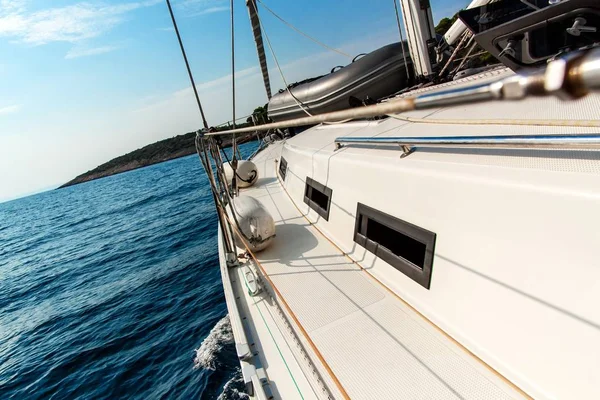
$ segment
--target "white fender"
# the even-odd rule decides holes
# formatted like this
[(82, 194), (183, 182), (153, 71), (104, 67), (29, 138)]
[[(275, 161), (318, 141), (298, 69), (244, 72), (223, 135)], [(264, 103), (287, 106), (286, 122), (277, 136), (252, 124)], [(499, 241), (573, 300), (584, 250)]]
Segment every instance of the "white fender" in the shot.
[[(256, 182), (258, 178), (258, 169), (255, 164), (251, 161), (245, 160), (238, 160), (237, 174), (238, 176), (236, 180), (238, 188), (243, 188), (252, 186)], [(228, 162), (225, 162), (223, 165), (224, 170), (226, 179), (228, 185), (231, 185), (232, 180), (233, 176), (233, 170)]]
[[(233, 207), (235, 211), (237, 220), (239, 224), (239, 228), (250, 240), (248, 244), (252, 252), (257, 252), (263, 250), (271, 244), (274, 238), (275, 230), (275, 226), (273, 218), (262, 203), (258, 200), (249, 196), (241, 195), (233, 199)], [(235, 243), (238, 248), (245, 249), (245, 246), (235, 230)], [(232, 218), (232, 223), (236, 223)]]

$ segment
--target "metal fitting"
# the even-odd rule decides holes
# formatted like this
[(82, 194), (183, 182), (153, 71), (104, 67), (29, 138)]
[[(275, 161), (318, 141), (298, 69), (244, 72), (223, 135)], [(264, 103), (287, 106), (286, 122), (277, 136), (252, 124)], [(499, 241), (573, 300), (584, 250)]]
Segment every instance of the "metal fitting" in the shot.
[(515, 75), (504, 79), (498, 82), (493, 83), (490, 88), (495, 98), (506, 100), (516, 100), (524, 98), (527, 92), (525, 87), (523, 84), (523, 77), (519, 75)]
[(232, 252), (226, 254), (226, 264), (228, 268), (239, 266), (239, 263), (236, 254)]
[(590, 50), (572, 66), (569, 76), (570, 80), (574, 86), (579, 86), (584, 94), (590, 91), (596, 91), (600, 89), (600, 47), (595, 48)]
[(577, 83), (577, 74), (573, 74), (583, 57), (583, 53), (576, 53), (550, 61), (547, 66), (544, 75), (544, 89), (547, 94), (554, 95), (564, 100), (568, 100), (578, 98), (587, 94), (587, 90)]

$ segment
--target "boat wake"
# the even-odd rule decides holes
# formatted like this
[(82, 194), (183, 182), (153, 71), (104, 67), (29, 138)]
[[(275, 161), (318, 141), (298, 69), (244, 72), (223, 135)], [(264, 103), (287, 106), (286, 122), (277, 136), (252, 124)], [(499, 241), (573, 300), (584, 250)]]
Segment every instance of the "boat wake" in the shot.
[(198, 369), (202, 368), (215, 371), (219, 363), (219, 356), (224, 350), (227, 345), (233, 344), (234, 339), (230, 322), (229, 316), (225, 316), (213, 327), (208, 335), (201, 344), (199, 348), (195, 350), (196, 354), (194, 361), (194, 369)]
[(217, 400), (244, 400), (251, 399), (249, 395), (243, 392), (244, 388), (244, 384), (242, 375), (239, 367), (236, 371), (234, 376), (224, 385), (222, 393), (217, 397)]

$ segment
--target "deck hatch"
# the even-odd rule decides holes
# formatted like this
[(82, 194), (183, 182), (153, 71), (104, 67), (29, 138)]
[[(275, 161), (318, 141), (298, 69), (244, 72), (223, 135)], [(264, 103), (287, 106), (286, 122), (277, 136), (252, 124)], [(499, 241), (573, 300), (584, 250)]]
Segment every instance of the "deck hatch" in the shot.
[(435, 246), (436, 234), (425, 229), (362, 204), (358, 202), (355, 226), (354, 241), (424, 287), (429, 289), (430, 285), (434, 250)]
[(305, 187), (304, 202), (326, 220), (328, 220), (332, 193), (332, 190), (324, 185), (308, 177), (307, 176)]
[(287, 169), (287, 162), (284, 157), (282, 157), (280, 158), (279, 167), (279, 173), (283, 181), (285, 181)]

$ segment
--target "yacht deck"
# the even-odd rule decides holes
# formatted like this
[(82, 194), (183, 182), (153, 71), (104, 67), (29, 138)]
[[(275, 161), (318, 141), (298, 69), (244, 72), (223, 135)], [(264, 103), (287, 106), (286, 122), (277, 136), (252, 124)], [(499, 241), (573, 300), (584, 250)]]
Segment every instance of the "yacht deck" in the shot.
[[(281, 144), (274, 144), (255, 158), (260, 178), (256, 185), (242, 192), (260, 200), (275, 218), (277, 238), (270, 247), (256, 255), (262, 267), (309, 338), (300, 338), (307, 346), (313, 344), (326, 362), (327, 366), (311, 357), (336, 396), (358, 399), (376, 398), (447, 399), (453, 398), (464, 399), (477, 398), (494, 399), (523, 397), (522, 393), (423, 317), (370, 274), (368, 265), (359, 266), (324, 236), (303, 214), (288, 195), (276, 173)], [(339, 379), (338, 391), (331, 382)]]

